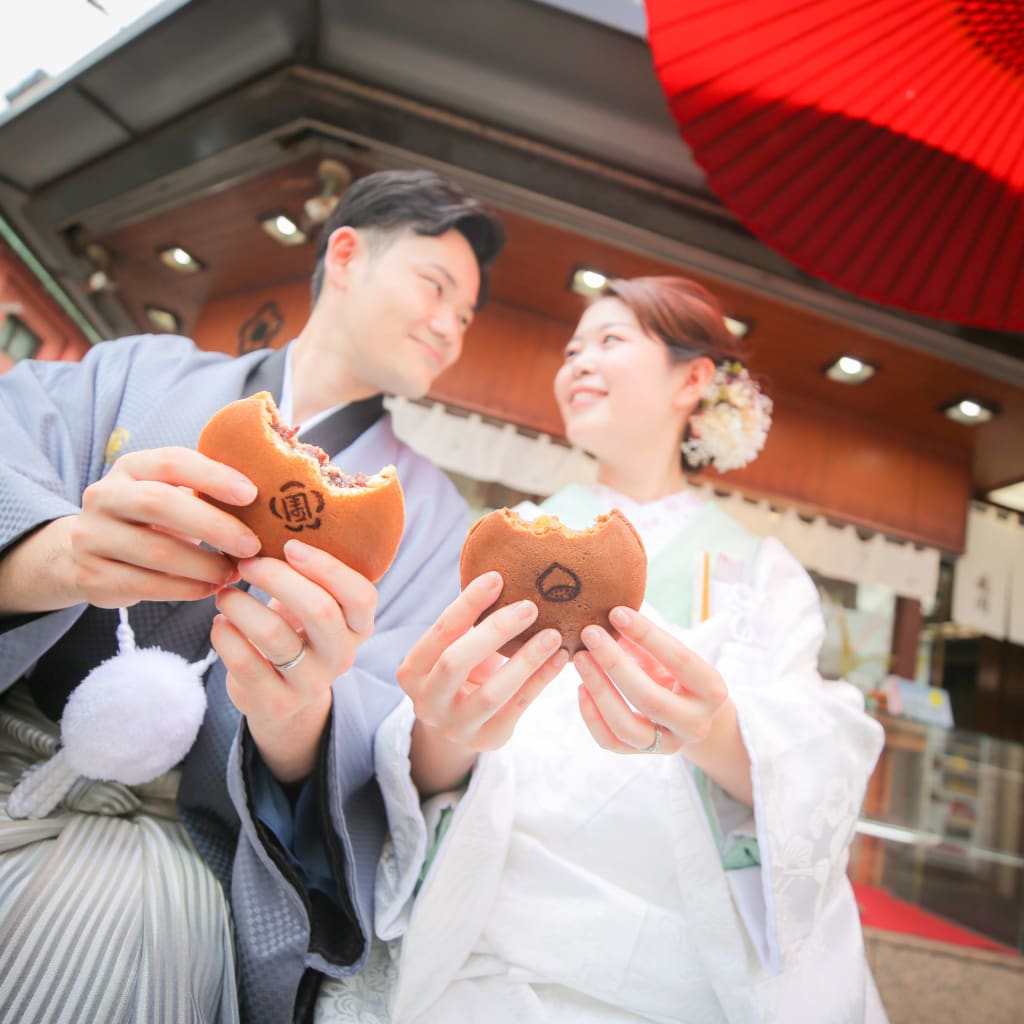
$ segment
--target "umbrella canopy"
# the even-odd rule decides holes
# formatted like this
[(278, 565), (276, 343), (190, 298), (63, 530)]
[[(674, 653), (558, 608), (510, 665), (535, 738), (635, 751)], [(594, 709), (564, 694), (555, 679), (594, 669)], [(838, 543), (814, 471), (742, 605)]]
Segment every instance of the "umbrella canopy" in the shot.
[(719, 196), (757, 236), (806, 271), (861, 296), (934, 318), (1004, 330), (1024, 330), (1024, 0), (646, 0), (649, 35), (656, 70), (682, 135)]

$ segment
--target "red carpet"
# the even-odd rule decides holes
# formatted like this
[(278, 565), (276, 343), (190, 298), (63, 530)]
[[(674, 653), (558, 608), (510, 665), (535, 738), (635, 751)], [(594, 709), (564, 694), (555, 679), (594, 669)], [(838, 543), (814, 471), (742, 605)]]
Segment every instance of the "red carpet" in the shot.
[(880, 889), (853, 882), (853, 887), (860, 912), (862, 923), (865, 927), (911, 935), (940, 942), (982, 949), (1018, 956), (1018, 951), (896, 898)]

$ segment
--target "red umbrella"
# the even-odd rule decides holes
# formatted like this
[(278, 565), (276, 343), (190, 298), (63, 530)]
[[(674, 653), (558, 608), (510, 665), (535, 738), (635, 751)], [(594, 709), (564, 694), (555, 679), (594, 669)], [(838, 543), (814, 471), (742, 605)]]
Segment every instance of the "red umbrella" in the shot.
[(682, 135), (719, 196), (756, 235), (803, 269), (854, 293), (935, 318), (1005, 330), (1024, 330), (1024, 0), (646, 0), (650, 41), (656, 69)]

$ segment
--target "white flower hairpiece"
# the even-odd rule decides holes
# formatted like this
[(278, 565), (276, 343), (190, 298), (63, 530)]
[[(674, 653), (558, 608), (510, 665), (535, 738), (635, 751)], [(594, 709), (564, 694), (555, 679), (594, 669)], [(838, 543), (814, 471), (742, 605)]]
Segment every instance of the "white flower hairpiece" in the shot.
[(772, 400), (764, 395), (743, 364), (737, 361), (729, 361), (718, 366), (712, 380), (689, 419), (686, 437), (682, 443), (682, 452), (688, 464), (695, 469), (711, 463), (719, 472), (740, 468), (753, 460), (763, 448), (771, 424)]

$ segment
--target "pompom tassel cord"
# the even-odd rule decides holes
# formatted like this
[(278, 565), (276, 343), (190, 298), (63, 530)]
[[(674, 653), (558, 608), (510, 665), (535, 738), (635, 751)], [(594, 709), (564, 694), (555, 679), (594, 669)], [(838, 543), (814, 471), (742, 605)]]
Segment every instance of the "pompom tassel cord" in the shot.
[(178, 764), (194, 743), (206, 709), (204, 675), (219, 657), (215, 650), (194, 664), (177, 655), (157, 648), (138, 649), (126, 609), (119, 609), (118, 653), (92, 670), (69, 697), (61, 720), (62, 748), (52, 758), (27, 770), (9, 796), (6, 811), (11, 818), (46, 818), (58, 805), (79, 777), (135, 785), (153, 780)]

